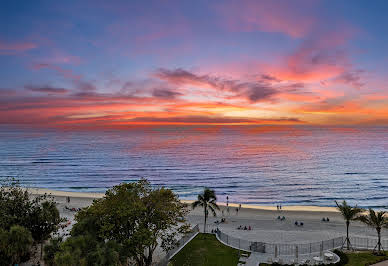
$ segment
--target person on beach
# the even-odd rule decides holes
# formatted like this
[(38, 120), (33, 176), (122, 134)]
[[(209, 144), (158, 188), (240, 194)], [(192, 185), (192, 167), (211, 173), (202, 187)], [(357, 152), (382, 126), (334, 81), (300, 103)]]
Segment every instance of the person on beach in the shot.
[(236, 215), (238, 215), (238, 213), (239, 209), (237, 207), (236, 209)]
[(239, 211), (241, 208), (241, 202), (239, 205)]

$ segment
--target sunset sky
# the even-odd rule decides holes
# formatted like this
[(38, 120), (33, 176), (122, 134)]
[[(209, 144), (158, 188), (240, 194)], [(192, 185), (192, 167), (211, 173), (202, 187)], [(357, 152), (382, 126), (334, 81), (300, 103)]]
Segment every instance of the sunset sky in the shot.
[(330, 1), (254, 1), (95, 1), (2, 1), (0, 11), (0, 124), (27, 125), (42, 127), (94, 127), (111, 128), (142, 124), (253, 124), (388, 125), (388, 1)]

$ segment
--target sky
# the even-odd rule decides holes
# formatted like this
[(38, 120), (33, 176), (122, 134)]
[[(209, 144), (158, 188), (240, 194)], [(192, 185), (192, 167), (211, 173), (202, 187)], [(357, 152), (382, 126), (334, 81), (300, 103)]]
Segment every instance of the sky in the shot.
[(281, 0), (147, 1), (0, 1), (0, 124), (66, 128), (124, 128), (135, 125), (188, 124), (238, 124), (367, 125), (388, 125), (388, 36), (386, 32), (388, 25), (388, 2), (384, 0), (367, 1), (351, 0), (338, 1), (292, 0)]

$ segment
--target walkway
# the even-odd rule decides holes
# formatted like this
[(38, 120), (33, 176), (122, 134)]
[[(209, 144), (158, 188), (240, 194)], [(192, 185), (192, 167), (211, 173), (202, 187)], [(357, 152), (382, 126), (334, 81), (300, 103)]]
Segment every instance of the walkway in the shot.
[(388, 266), (388, 259), (387, 261), (379, 262), (381, 263), (374, 264), (371, 266)]
[[(246, 263), (246, 266), (256, 266), (260, 263), (267, 263), (271, 261), (275, 261), (273, 254), (261, 253), (256, 252), (252, 252)], [(279, 262), (282, 261), (282, 263), (288, 264), (292, 264), (298, 262), (300, 263), (309, 260), (311, 264), (315, 264), (313, 259), (314, 257), (318, 257), (321, 255), (318, 253), (311, 253), (313, 254), (303, 255), (299, 256), (298, 260), (296, 262), (295, 260), (295, 256), (278, 256)], [(327, 251), (325, 253), (329, 252), (329, 253), (333, 254), (334, 259), (330, 261), (324, 261), (326, 262), (335, 263), (339, 261), (340, 259), (337, 255), (331, 252)]]

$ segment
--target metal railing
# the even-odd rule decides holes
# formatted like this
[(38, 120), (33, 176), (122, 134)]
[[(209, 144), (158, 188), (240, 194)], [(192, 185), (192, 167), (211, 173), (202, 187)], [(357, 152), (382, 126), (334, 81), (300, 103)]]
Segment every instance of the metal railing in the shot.
[[(376, 238), (362, 237), (350, 237), (350, 243), (352, 248), (357, 249), (372, 249), (376, 248), (378, 241), (378, 239)], [(388, 239), (381, 239), (381, 243), (382, 247), (384, 250), (388, 250)]]
[(298, 244), (267, 243), (263, 242), (255, 241), (251, 241), (233, 237), (224, 233), (220, 230), (217, 230), (216, 233), (219, 239), (226, 244), (236, 248), (251, 251), (263, 253), (283, 255), (291, 255), (295, 254), (297, 248), (299, 254), (309, 254), (338, 248), (342, 247), (344, 241), (344, 237), (339, 237), (327, 240), (317, 242)]
[[(210, 224), (206, 226), (206, 233), (215, 233), (220, 241), (237, 249), (270, 254), (270, 255), (285, 256), (294, 255), (296, 252), (301, 255), (306, 255), (345, 247), (345, 236), (343, 236), (326, 240), (308, 243), (296, 244), (270, 243), (255, 241), (251, 241), (234, 237), (222, 232), (216, 225)], [(177, 251), (191, 239), (191, 237), (198, 233), (204, 231), (203, 225), (197, 224), (192, 230), (192, 231), (181, 238), (177, 247), (167, 253), (165, 257), (158, 265), (161, 266), (167, 265), (168, 261), (174, 256)], [(363, 237), (350, 237), (351, 247), (355, 249), (368, 249), (370, 250), (375, 248), (378, 242), (377, 238)], [(388, 239), (382, 239), (381, 242), (383, 250), (388, 250)]]
[(164, 257), (160, 260), (158, 264), (159, 266), (163, 266), (167, 265), (169, 260), (176, 254), (178, 250), (182, 248), (182, 246), (183, 246), (188, 243), (190, 239), (200, 231), (199, 229), (199, 225), (197, 224), (198, 225), (194, 226), (190, 232), (186, 234), (180, 239), (179, 239), (177, 244), (172, 250), (168, 251)]
[[(308, 254), (345, 247), (346, 245), (345, 240), (345, 236), (330, 239), (311, 243), (294, 244), (272, 243), (268, 243), (256, 241), (251, 241), (234, 237), (224, 233), (218, 229), (213, 229), (216, 233), (220, 241), (221, 241), (235, 248), (250, 251), (272, 254), (285, 255), (290, 255), (295, 254), (297, 248), (299, 254)], [(377, 238), (365, 237), (350, 237), (351, 247), (354, 249), (365, 249), (370, 250), (376, 248), (378, 240)], [(382, 248), (388, 251), (388, 239), (381, 239)]]

